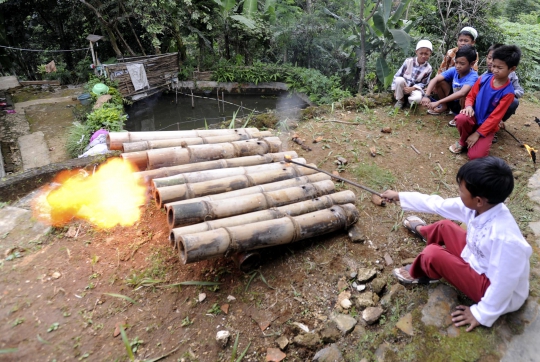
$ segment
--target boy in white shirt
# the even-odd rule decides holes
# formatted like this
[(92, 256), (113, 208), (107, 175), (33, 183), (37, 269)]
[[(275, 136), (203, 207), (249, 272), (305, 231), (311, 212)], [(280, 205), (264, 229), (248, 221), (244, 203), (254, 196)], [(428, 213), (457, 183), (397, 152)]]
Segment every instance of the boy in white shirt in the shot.
[(468, 325), (467, 332), (479, 325), (491, 327), (500, 315), (520, 309), (528, 296), (529, 288), (529, 259), (533, 250), (523, 237), (515, 220), (503, 202), (512, 192), (514, 185), (512, 171), (502, 159), (491, 156), (472, 160), (461, 167), (455, 179), (459, 185), (459, 198), (444, 199), (435, 195), (426, 195), (415, 192), (397, 192), (389, 190), (382, 194), (383, 198), (389, 201), (400, 201), (404, 210), (438, 214), (448, 219), (460, 221), (467, 224), (467, 232), (450, 220), (444, 220), (428, 225), (417, 216), (410, 216), (404, 220), (404, 226), (427, 242), (427, 246), (416, 258), (413, 264), (394, 270), (394, 274), (401, 283), (431, 283), (443, 278), (465, 294), (477, 304), (470, 306), (459, 305), (451, 315), (456, 327)]

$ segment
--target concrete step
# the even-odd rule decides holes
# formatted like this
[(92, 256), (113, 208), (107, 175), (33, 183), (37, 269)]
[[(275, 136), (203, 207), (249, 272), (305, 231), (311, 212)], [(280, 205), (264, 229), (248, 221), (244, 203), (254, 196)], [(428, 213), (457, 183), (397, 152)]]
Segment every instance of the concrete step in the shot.
[(47, 165), (51, 163), (48, 146), (47, 146), (43, 132), (40, 131), (19, 137), (18, 142), (23, 164), (23, 170), (27, 170), (33, 168)]

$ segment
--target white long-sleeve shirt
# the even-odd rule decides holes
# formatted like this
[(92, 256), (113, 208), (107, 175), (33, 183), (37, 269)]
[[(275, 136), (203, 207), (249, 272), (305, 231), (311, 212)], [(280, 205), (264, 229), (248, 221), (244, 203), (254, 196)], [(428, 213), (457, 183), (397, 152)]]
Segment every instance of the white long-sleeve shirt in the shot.
[(490, 285), (479, 303), (471, 306), (471, 312), (480, 324), (490, 328), (500, 315), (519, 309), (528, 297), (529, 289), (529, 276), (530, 264), (529, 259), (532, 253), (532, 248), (523, 237), (515, 220), (506, 206), (501, 203), (496, 205), (489, 210), (477, 216), (474, 211), (466, 207), (459, 198), (444, 199), (436, 195), (426, 195), (415, 192), (399, 192), (401, 206), (404, 210), (438, 214), (445, 218), (460, 221), (466, 223), (467, 227), (466, 245), (461, 254), (461, 258), (466, 262), (479, 274), (485, 274), (490, 281)]

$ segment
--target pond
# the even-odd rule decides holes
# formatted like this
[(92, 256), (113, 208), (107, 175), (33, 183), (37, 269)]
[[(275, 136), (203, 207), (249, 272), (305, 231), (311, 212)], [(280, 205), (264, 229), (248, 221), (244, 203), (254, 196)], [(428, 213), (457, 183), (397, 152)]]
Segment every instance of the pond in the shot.
[(266, 112), (274, 109), (290, 118), (291, 110), (303, 108), (307, 105), (297, 96), (284, 93), (273, 95), (251, 95), (225, 94), (225, 104), (218, 102), (215, 95), (196, 95), (193, 99), (194, 105), (192, 109), (192, 97), (178, 94), (178, 101), (174, 92), (160, 93), (137, 102), (126, 108), (129, 117), (125, 128), (129, 131), (157, 131), (186, 130), (200, 128), (205, 128), (205, 120), (207, 125), (231, 120), (235, 112), (237, 117), (245, 118), (251, 113), (257, 114)]

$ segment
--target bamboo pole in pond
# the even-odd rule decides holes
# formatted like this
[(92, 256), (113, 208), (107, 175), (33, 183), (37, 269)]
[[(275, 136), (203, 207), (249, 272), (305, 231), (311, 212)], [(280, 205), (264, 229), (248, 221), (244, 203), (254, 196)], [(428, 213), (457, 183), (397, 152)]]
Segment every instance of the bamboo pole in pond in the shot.
[(301, 186), (309, 183), (313, 183), (333, 179), (329, 176), (321, 172), (310, 175), (298, 177), (281, 181), (250, 187), (228, 192), (200, 197), (178, 201), (165, 204), (164, 207), (168, 213), (169, 210), (172, 206), (201, 201), (215, 201), (228, 199), (265, 192), (275, 191), (292, 187)]
[(263, 155), (258, 155), (210, 161), (167, 167), (160, 168), (155, 170), (142, 171), (134, 173), (135, 178), (141, 178), (148, 182), (156, 178), (166, 177), (175, 175), (186, 172), (193, 172), (214, 169), (265, 164), (283, 161), (286, 155), (294, 159), (298, 157), (298, 154), (294, 151), (287, 151), (289, 152), (270, 153)]
[(268, 137), (272, 137), (272, 132), (268, 131), (263, 131), (259, 132), (246, 132), (235, 134), (205, 137), (180, 138), (164, 140), (154, 140), (123, 143), (122, 152), (126, 153), (143, 151), (152, 149), (156, 149), (176, 147), (185, 147), (191, 145), (210, 144), (221, 143)]
[(213, 230), (225, 227), (229, 227), (249, 224), (267, 220), (282, 218), (288, 216), (297, 216), (332, 207), (334, 205), (340, 205), (348, 203), (354, 204), (356, 200), (356, 195), (351, 190), (347, 190), (328, 195), (324, 195), (317, 198), (296, 203), (271, 209), (253, 212), (216, 220), (207, 221), (187, 226), (172, 229), (169, 238), (173, 246), (177, 247), (176, 242), (181, 236)]
[(166, 203), (214, 194), (226, 192), (279, 181), (312, 174), (318, 173), (310, 168), (282, 166), (280, 169), (248, 174), (244, 174), (233, 176), (202, 182), (181, 184), (181, 185), (168, 186), (157, 188), (154, 193), (155, 202), (158, 207), (163, 207)]
[[(246, 167), (242, 166), (238, 167), (213, 170), (209, 170), (180, 174), (163, 178), (155, 178), (151, 183), (154, 191), (158, 188), (162, 187), (179, 185), (187, 183), (195, 183), (208, 181), (228, 177), (240, 175), (251, 174), (266, 171), (277, 170), (281, 168), (288, 167), (289, 164), (284, 161), (262, 165), (248, 166)], [(298, 158), (293, 161), (302, 164), (306, 164), (306, 160), (303, 158)]]
[(330, 208), (293, 217), (285, 217), (273, 220), (268, 220), (250, 224), (224, 228), (193, 234), (183, 235), (178, 240), (178, 251), (180, 259), (184, 264), (230, 255), (234, 253), (290, 243), (339, 230), (345, 230), (359, 220), (359, 212), (353, 204), (345, 204), (343, 205), (335, 205)]
[(237, 129), (219, 129), (197, 130), (167, 131), (130, 132), (110, 132), (107, 136), (107, 145), (110, 150), (122, 150), (122, 144), (127, 143), (141, 141), (155, 140), (172, 139), (192, 137), (206, 137), (249, 132), (259, 132), (258, 128), (241, 128)]
[(329, 180), (319, 182), (270, 192), (265, 192), (228, 199), (216, 201), (201, 201), (171, 206), (167, 213), (168, 222), (170, 229), (210, 220), (218, 219), (286, 205), (332, 193), (335, 189), (334, 183)]
[(253, 139), (241, 141), (204, 145), (195, 145), (184, 148), (177, 147), (144, 151), (147, 156), (147, 169), (153, 169), (177, 165), (182, 164), (193, 163), (218, 159), (240, 157), (272, 153), (281, 151), (281, 140), (277, 137), (269, 137), (261, 139)]

